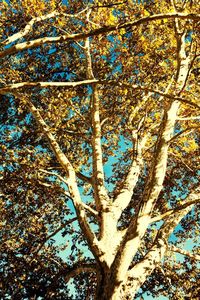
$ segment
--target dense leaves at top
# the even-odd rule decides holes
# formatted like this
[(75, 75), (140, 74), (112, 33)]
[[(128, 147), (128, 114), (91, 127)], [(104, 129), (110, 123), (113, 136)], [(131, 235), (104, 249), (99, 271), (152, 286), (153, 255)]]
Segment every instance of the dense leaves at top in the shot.
[[(129, 186), (132, 193), (131, 200), (122, 211), (116, 225), (120, 232), (126, 229), (141, 209), (145, 191), (155, 182), (148, 182), (159, 147), (159, 137), (162, 144), (163, 121), (166, 109), (175, 98), (180, 101), (180, 106), (167, 151), (167, 163), (161, 190), (151, 213), (153, 219), (172, 209), (176, 210), (199, 185), (199, 104), (197, 100), (199, 96), (199, 35), (200, 13), (197, 1), (115, 1), (44, 1), (15, 0), (0, 2), (0, 55), (1, 59), (0, 72), (0, 193), (1, 200), (0, 244), (0, 295), (2, 299), (94, 299), (98, 278), (96, 271), (99, 262), (88, 242), (71, 191), (68, 185), (68, 175), (53, 148), (48, 134), (52, 134), (62, 151), (67, 157), (74, 169), (89, 226), (99, 239), (101, 235), (101, 211), (96, 200), (95, 184), (101, 185), (94, 164), (95, 142), (100, 136), (105, 177), (105, 183), (110, 199), (116, 199), (124, 187), (132, 162), (142, 156), (142, 165), (136, 186)], [(195, 259), (182, 254), (176, 255), (169, 246), (162, 261), (158, 263), (137, 294), (145, 299), (146, 291), (156, 296), (162, 294), (174, 299), (198, 299), (198, 266)], [(184, 217), (169, 238), (169, 244), (184, 248), (187, 241), (191, 242), (190, 250), (197, 254), (198, 236), (198, 203)], [(149, 224), (138, 250), (129, 268), (137, 264), (153, 246), (164, 221)], [(180, 42), (184, 38), (185, 52), (190, 59), (187, 77), (181, 88), (177, 84), (182, 64)], [(93, 100), (95, 90), (98, 90), (101, 133), (97, 132), (95, 141), (94, 105)], [(175, 13), (193, 16), (186, 18), (164, 17), (151, 20), (151, 16)], [(91, 79), (91, 84), (85, 83), (75, 86), (65, 86), (67, 82), (80, 82)], [(132, 26), (133, 22), (141, 19), (145, 20), (136, 26)], [(31, 42), (41, 39), (38, 45), (30, 46)], [(61, 37), (58, 41), (44, 39)], [(75, 34), (84, 34), (76, 39)], [(38, 113), (45, 124), (39, 121)], [(25, 83), (18, 88), (17, 83)], [(17, 47), (26, 44), (26, 48)], [(84, 272), (78, 272), (80, 266)], [(37, 111), (34, 116), (34, 107)]]

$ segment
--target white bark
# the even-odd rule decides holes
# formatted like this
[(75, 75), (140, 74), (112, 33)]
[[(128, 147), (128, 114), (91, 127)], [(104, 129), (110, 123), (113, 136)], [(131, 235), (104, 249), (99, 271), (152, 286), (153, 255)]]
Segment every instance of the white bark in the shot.
[[(125, 293), (128, 299), (133, 299), (137, 291), (145, 281), (146, 279), (160, 263), (165, 254), (166, 250), (168, 250), (168, 240), (171, 234), (184, 216), (192, 209), (194, 205), (187, 207), (181, 211), (177, 211), (174, 215), (168, 218), (158, 232), (157, 237), (154, 244), (141, 261), (134, 266), (127, 272), (126, 279), (124, 285)], [(190, 201), (190, 197), (194, 197), (189, 195), (188, 199), (188, 203)], [(120, 293), (120, 291), (117, 292)]]
[(134, 132), (132, 132), (133, 138), (133, 142), (134, 150), (132, 163), (129, 170), (122, 187), (119, 193), (114, 201), (113, 205), (115, 208), (115, 214), (117, 219), (119, 219), (123, 210), (127, 207), (130, 202), (132, 198), (133, 190), (137, 183), (143, 165), (142, 152), (143, 149), (145, 145), (147, 137), (147, 135), (141, 140), (138, 139), (138, 131)]
[(59, 145), (52, 134), (50, 129), (42, 117), (39, 111), (28, 98), (20, 94), (14, 93), (12, 94), (19, 99), (23, 99), (27, 104), (31, 113), (32, 113), (42, 130), (44, 134), (47, 138), (52, 149), (56, 157), (63, 169), (66, 173), (69, 192), (75, 207), (79, 223), (82, 230), (88, 242), (89, 247), (97, 259), (101, 253), (96, 236), (92, 231), (88, 223), (85, 211), (84, 205), (83, 205), (76, 180), (76, 174), (72, 165), (65, 154), (64, 154)]
[[(143, 237), (149, 224), (151, 223), (151, 213), (153, 209), (162, 188), (166, 172), (168, 155), (169, 141), (173, 134), (175, 124), (180, 104), (180, 102), (176, 100), (172, 101), (166, 105), (158, 136), (153, 158), (152, 164), (149, 171), (148, 178), (144, 192), (143, 201), (141, 208), (138, 215), (137, 220), (133, 219), (118, 250), (116, 257), (111, 267), (113, 275), (112, 279), (114, 283), (111, 290), (109, 299), (119, 299), (119, 294), (122, 287), (129, 267), (133, 258), (140, 246)], [(179, 93), (182, 89), (188, 77), (190, 60), (186, 56), (185, 41), (182, 37), (178, 41), (180, 44), (177, 60), (179, 61), (176, 82), (176, 93)]]
[(5, 45), (7, 45), (16, 41), (27, 35), (27, 34), (33, 30), (33, 25), (39, 22), (44, 21), (48, 19), (55, 18), (59, 16), (64, 16), (69, 18), (73, 18), (83, 13), (87, 8), (82, 11), (76, 14), (66, 14), (62, 12), (54, 11), (48, 14), (32, 18), (27, 24), (24, 28), (24, 29), (16, 33), (9, 37), (0, 44)]
[(105, 26), (85, 33), (64, 35), (56, 37), (45, 37), (17, 44), (1, 52), (0, 53), (0, 58), (2, 58), (8, 55), (16, 53), (20, 51), (37, 47), (42, 45), (46, 43), (57, 43), (66, 41), (70, 41), (74, 40), (75, 41), (84, 39), (88, 37), (96, 36), (101, 34), (105, 34), (110, 32), (124, 28), (128, 28), (141, 25), (142, 24), (154, 21), (154, 20), (171, 19), (177, 19), (175, 18), (183, 19), (187, 19), (199, 21), (200, 19), (200, 14), (171, 13), (167, 13), (165, 14), (159, 14), (146, 17), (126, 23), (109, 26)]
[(199, 255), (196, 253), (191, 252), (184, 249), (179, 248), (173, 245), (171, 245), (168, 249), (169, 251), (176, 252), (183, 255), (191, 258), (192, 259), (196, 260), (200, 260), (200, 255)]
[(141, 91), (153, 93), (157, 94), (167, 99), (174, 100), (185, 103), (195, 108), (200, 109), (200, 106), (196, 103), (198, 103), (198, 99), (193, 99), (192, 103), (190, 100), (189, 100), (173, 94), (169, 94), (156, 89), (150, 87), (146, 87), (137, 85), (133, 85), (125, 83), (112, 80), (103, 80), (93, 79), (90, 79), (81, 81), (73, 82), (24, 82), (9, 84), (1, 88), (0, 89), (0, 94), (8, 94), (8, 93), (21, 88), (27, 88), (36, 87), (40, 88), (55, 87), (69, 87), (67, 88), (74, 87), (83, 85), (96, 84), (103, 85), (118, 86), (122, 88), (128, 89), (136, 91)]
[[(187, 99), (182, 99), (179, 95), (184, 87), (189, 74), (191, 57), (186, 55), (185, 44), (185, 34), (177, 35), (178, 57), (177, 55), (178, 67), (176, 81), (176, 94), (172, 95), (144, 87), (131, 86), (131, 88), (160, 94), (169, 101), (165, 105), (163, 118), (161, 122), (155, 150), (143, 196), (143, 201), (140, 211), (131, 221), (128, 229), (122, 232), (117, 230), (117, 224), (122, 211), (126, 208), (132, 198), (132, 189), (136, 184), (139, 176), (142, 163), (142, 157), (141, 153), (134, 158), (123, 187), (113, 203), (109, 197), (105, 187), (102, 155), (101, 140), (100, 101), (96, 84), (104, 84), (130, 86), (119, 82), (98, 80), (94, 78), (88, 37), (106, 33), (123, 28), (127, 28), (156, 20), (169, 19), (185, 19), (200, 20), (200, 14), (169, 13), (150, 16), (122, 24), (107, 26), (85, 33), (65, 35), (57, 37), (46, 37), (18, 44), (7, 49), (0, 53), (1, 57), (48, 43), (57, 43), (66, 41), (86, 39), (85, 49), (87, 60), (87, 80), (76, 82), (28, 82), (12, 84), (0, 89), (1, 94), (11, 93), (19, 98), (24, 98), (30, 110), (45, 134), (56, 157), (66, 174), (69, 192), (74, 204), (80, 226), (87, 240), (89, 246), (102, 270), (102, 274), (106, 277), (104, 281), (102, 300), (116, 300), (124, 298), (123, 286), (127, 296), (132, 298), (137, 290), (151, 273), (163, 257), (167, 248), (166, 240), (179, 222), (197, 200), (193, 200), (181, 205), (174, 210), (170, 210), (158, 217), (152, 218), (151, 214), (163, 186), (167, 165), (169, 142), (172, 138), (175, 123), (181, 101), (191, 104)], [(89, 84), (93, 85), (92, 108), (92, 125), (93, 135), (92, 139), (93, 157), (93, 176), (91, 182), (94, 188), (94, 195), (97, 211), (89, 208), (82, 202), (76, 180), (76, 173), (71, 163), (63, 152), (38, 110), (28, 98), (13, 92), (16, 89), (38, 86), (43, 87), (57, 86), (75, 87)], [(166, 220), (159, 232), (155, 243), (142, 260), (129, 270), (133, 258), (140, 246), (141, 242), (150, 223), (165, 218)], [(87, 220), (85, 208), (98, 217), (100, 229), (99, 241), (92, 231)], [(29, 23), (23, 31), (10, 38), (10, 42), (25, 35), (31, 28)], [(71, 273), (70, 277), (85, 271), (93, 272), (93, 268), (80, 268)], [(110, 284), (110, 290), (107, 289)]]

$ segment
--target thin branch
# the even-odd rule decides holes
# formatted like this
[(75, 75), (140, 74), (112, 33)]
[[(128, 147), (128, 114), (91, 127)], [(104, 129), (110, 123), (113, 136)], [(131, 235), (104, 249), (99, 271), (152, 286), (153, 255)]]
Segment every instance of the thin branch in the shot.
[(182, 158), (177, 156), (177, 155), (172, 152), (170, 152), (169, 155), (173, 155), (179, 162), (180, 160), (180, 164), (181, 162), (190, 172), (194, 172), (194, 171), (189, 165), (184, 162)]
[(173, 94), (169, 94), (166, 92), (161, 91), (153, 88), (151, 88), (144, 86), (133, 85), (117, 81), (110, 80), (110, 81), (103, 80), (99, 80), (97, 83), (99, 84), (108, 85), (118, 86), (123, 88), (132, 90), (137, 91), (137, 90), (140, 91), (148, 92), (160, 95), (161, 97), (162, 95), (164, 99), (165, 98), (172, 100), (176, 100), (187, 104), (196, 108), (200, 109), (200, 106), (197, 104), (196, 103), (200, 101), (196, 99), (193, 100), (196, 102), (191, 102), (191, 101), (181, 97), (179, 96), (178, 98), (177, 96)]
[(68, 181), (65, 179), (60, 175), (54, 172), (51, 172), (43, 169), (39, 169), (40, 172), (44, 173), (49, 175), (58, 177), (59, 179), (67, 185), (68, 185)]
[(75, 221), (77, 221), (77, 217), (75, 217), (71, 219), (66, 221), (52, 233), (48, 236), (45, 239), (41, 244), (40, 246), (39, 244), (39, 248), (34, 251), (33, 254), (35, 254), (39, 253), (39, 252), (48, 240), (50, 239), (64, 228), (68, 225), (74, 222)]
[[(43, 169), (39, 169), (39, 171), (50, 175), (52, 176), (56, 176), (57, 177), (63, 182), (67, 185), (68, 185), (68, 181), (65, 179), (60, 175), (54, 172), (51, 172)], [(80, 172), (76, 172), (77, 177), (84, 181), (88, 182), (88, 183), (92, 184), (92, 178), (85, 175)]]
[(45, 182), (43, 182), (40, 180), (38, 180), (38, 182), (39, 184), (44, 186), (47, 187), (51, 187), (52, 185)]
[(191, 13), (187, 14), (183, 13), (167, 13), (165, 14), (158, 14), (149, 16), (132, 21), (120, 24), (108, 26), (104, 26), (100, 28), (83, 33), (64, 35), (63, 35), (56, 37), (45, 37), (36, 39), (31, 41), (20, 43), (9, 48), (5, 50), (0, 53), (0, 58), (4, 57), (11, 54), (28, 49), (34, 48), (42, 45), (46, 43), (55, 43), (67, 41), (75, 41), (83, 39), (90, 37), (108, 33), (117, 30), (124, 28), (128, 28), (141, 25), (152, 21), (167, 19), (186, 19), (190, 20), (199, 21), (200, 20), (200, 16), (199, 14)]
[(70, 268), (64, 267), (66, 268), (61, 269), (54, 277), (54, 282), (55, 282), (60, 279), (60, 278), (64, 276), (65, 277), (65, 281), (67, 282), (72, 278), (82, 273), (86, 273), (97, 272), (97, 267), (95, 264), (91, 263), (80, 263), (80, 262)]
[(83, 202), (83, 204), (82, 204), (85, 209), (87, 210), (93, 215), (97, 217), (99, 216), (99, 213), (95, 210), (91, 208), (91, 207), (87, 205)]
[(127, 3), (127, 0), (126, 0), (122, 2), (116, 2), (111, 4), (97, 5), (92, 5), (92, 8), (109, 8), (115, 6), (117, 6)]
[(194, 130), (199, 128), (200, 126), (190, 126), (192, 127), (187, 127), (187, 128), (181, 131), (172, 137), (168, 142), (169, 143), (173, 142), (175, 140), (180, 136), (184, 134), (184, 135), (188, 135), (189, 134)]
[[(63, 29), (55, 25), (53, 25), (54, 27), (61, 31), (65, 32), (66, 34), (70, 34), (70, 33)], [(85, 49), (85, 47), (81, 45), (78, 41), (75, 41), (78, 46), (83, 49)]]
[(173, 245), (170, 245), (168, 248), (169, 251), (176, 252), (182, 254), (182, 255), (190, 257), (191, 259), (200, 260), (200, 255), (196, 254), (197, 253), (192, 253), (184, 249), (181, 249)]
[(200, 115), (196, 116), (188, 117), (178, 117), (177, 120), (181, 121), (194, 120), (200, 119)]
[(92, 178), (85, 175), (80, 172), (76, 172), (77, 177), (82, 180), (91, 184), (93, 183), (93, 182)]
[(165, 218), (175, 214), (176, 213), (183, 210), (188, 207), (195, 204), (200, 202), (200, 198), (199, 197), (200, 195), (197, 195), (199, 196), (195, 199), (189, 200), (190, 201), (185, 201), (181, 202), (184, 203), (179, 205), (175, 208), (173, 209), (171, 209), (160, 215), (152, 218), (151, 219), (152, 224), (154, 222), (156, 222), (162, 220)]
[[(96, 210), (92, 208), (88, 205), (83, 202), (82, 202), (81, 206), (90, 212), (90, 213), (96, 217), (97, 217), (97, 219), (99, 218), (99, 214)], [(65, 191), (64, 192), (64, 193), (68, 198), (69, 199), (74, 203), (73, 198), (71, 197), (69, 192)]]

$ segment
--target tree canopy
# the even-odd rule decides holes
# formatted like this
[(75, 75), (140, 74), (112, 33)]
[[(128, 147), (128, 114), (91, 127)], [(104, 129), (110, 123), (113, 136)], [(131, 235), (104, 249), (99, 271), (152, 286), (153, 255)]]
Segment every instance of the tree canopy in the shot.
[(84, 0), (80, 1), (32, 0), (2, 0), (0, 5), (0, 198), (1, 219), (0, 224), (0, 298), (5, 299), (92, 299), (100, 300), (143, 299), (149, 294), (155, 297), (163, 295), (173, 299), (199, 299), (199, 218), (198, 211), (200, 198), (199, 183), (199, 134), (200, 104), (199, 100), (200, 30), (200, 9), (197, 1), (187, 0), (106, 1)]

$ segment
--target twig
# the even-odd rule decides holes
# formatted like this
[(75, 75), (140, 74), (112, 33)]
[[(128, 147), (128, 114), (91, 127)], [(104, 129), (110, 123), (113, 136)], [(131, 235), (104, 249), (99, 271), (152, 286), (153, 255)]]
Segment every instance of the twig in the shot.
[(176, 252), (186, 256), (190, 257), (191, 259), (200, 260), (200, 255), (193, 253), (190, 252), (184, 249), (181, 249), (173, 245), (172, 245), (168, 247), (169, 251)]

